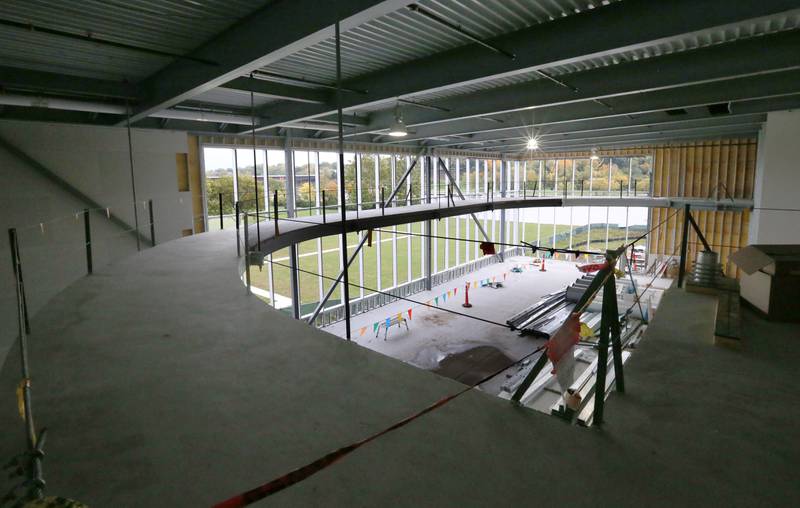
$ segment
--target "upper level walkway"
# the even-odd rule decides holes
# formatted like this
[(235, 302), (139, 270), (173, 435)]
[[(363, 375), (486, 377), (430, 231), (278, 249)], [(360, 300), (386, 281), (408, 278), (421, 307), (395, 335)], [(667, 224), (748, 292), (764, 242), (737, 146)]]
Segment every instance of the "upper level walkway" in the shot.
[[(350, 343), (289, 318), (246, 293), (240, 280), (233, 232), (224, 231), (188, 237), (157, 246), (101, 270), (69, 287), (33, 318), (30, 351), (36, 424), (50, 428), (44, 465), (49, 494), (72, 497), (93, 506), (209, 506), (382, 429), (464, 386)], [(762, 322), (745, 313), (745, 351), (731, 352), (711, 345), (715, 298), (670, 290), (635, 356), (626, 366), (627, 393), (610, 395), (603, 429), (576, 427), (475, 390), (362, 448), (329, 468), (263, 503), (269, 506), (483, 506), (540, 504), (546, 506), (718, 506), (794, 505), (800, 494), (797, 472), (800, 450), (796, 422), (800, 416), (800, 394), (795, 382), (800, 349), (799, 327)], [(20, 379), (16, 351), (12, 351), (0, 374), (0, 457), (7, 458), (23, 449), (24, 435), (13, 392)]]
[[(458, 200), (457, 196), (451, 204), (444, 198), (416, 205), (379, 208), (347, 212), (346, 221), (348, 232), (357, 231), (464, 215), (501, 210), (552, 207), (608, 207), (682, 208), (688, 203), (694, 210), (739, 210), (753, 207), (752, 200), (732, 200), (716, 201), (691, 198), (645, 197), (515, 197)], [(248, 241), (250, 248), (266, 254), (298, 242), (341, 233), (341, 213), (278, 219), (278, 237), (274, 237), (275, 225), (274, 217), (262, 210), (259, 215), (260, 222), (257, 231), (255, 225), (250, 225)], [(256, 218), (253, 212), (251, 221)], [(260, 239), (261, 246), (256, 248)]]

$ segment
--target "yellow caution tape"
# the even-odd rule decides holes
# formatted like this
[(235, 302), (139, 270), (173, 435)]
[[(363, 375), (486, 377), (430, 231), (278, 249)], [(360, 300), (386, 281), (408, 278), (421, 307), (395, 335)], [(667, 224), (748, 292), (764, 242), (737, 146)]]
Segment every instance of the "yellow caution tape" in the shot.
[(580, 327), (580, 337), (583, 338), (590, 338), (594, 337), (594, 332), (592, 328), (590, 327), (585, 323), (581, 322)]
[(18, 410), (21, 418), (25, 421), (25, 406), (24, 391), (24, 387), (30, 384), (28, 379), (22, 379), (16, 389), (17, 400), (18, 404)]

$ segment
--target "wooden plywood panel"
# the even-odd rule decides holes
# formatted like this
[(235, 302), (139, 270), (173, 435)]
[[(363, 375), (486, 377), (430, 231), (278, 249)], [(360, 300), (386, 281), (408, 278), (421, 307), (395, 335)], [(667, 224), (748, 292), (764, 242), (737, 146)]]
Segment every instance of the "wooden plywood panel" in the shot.
[(188, 160), (188, 153), (176, 153), (176, 174), (178, 186), (178, 191), (183, 192), (187, 192), (190, 190)]
[(198, 136), (188, 135), (188, 147), (187, 162), (189, 185), (191, 193), (193, 216), (193, 229), (195, 234), (200, 233), (205, 231), (204, 211), (203, 202), (204, 191), (202, 183), (202, 178), (200, 165), (199, 141)]

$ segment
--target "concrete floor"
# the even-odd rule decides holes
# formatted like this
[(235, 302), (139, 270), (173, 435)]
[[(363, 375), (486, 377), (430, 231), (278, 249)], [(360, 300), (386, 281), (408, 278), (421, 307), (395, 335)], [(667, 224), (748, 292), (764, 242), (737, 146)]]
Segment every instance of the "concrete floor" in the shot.
[[(238, 280), (233, 236), (226, 231), (172, 241), (123, 261), (66, 289), (33, 319), (31, 343), (34, 401), (38, 424), (50, 427), (45, 468), (49, 494), (68, 496), (95, 506), (207, 506), (248, 489), (385, 427), (464, 386), (290, 320), (246, 293)], [(475, 391), (360, 449), (337, 464), (260, 504), (267, 506), (489, 506), (523, 504), (574, 506), (796, 506), (800, 493), (797, 471), (800, 449), (796, 422), (800, 416), (800, 394), (795, 381), (800, 353), (800, 326), (764, 322), (745, 312), (745, 350), (736, 353), (711, 345), (715, 298), (672, 290), (667, 292), (634, 360), (626, 367), (627, 394), (609, 397), (604, 428), (582, 429)], [(0, 373), (0, 458), (22, 450), (23, 434), (13, 391), (19, 376), (16, 357), (11, 355)]]
[[(482, 346), (492, 346), (510, 358), (522, 357), (541, 344), (541, 340), (519, 336), (517, 332), (499, 326), (401, 300), (352, 317), (353, 340), (360, 345), (424, 369), (436, 369), (444, 357)], [(545, 295), (562, 289), (576, 280), (581, 275), (571, 262), (547, 260), (545, 273), (535, 270), (514, 273), (509, 270), (516, 265), (528, 266), (533, 258), (519, 256), (508, 258), (505, 262), (487, 266), (465, 277), (461, 277), (428, 291), (410, 295), (410, 299), (423, 303), (456, 288), (459, 292), (445, 301), (439, 300), (439, 307), (502, 323), (515, 313), (535, 303)], [(372, 324), (399, 313), (407, 317), (406, 310), (413, 306), (409, 329), (392, 326), (385, 341), (383, 328), (376, 339)], [(470, 301), (474, 306), (466, 310), (462, 307), (465, 282), (493, 278), (503, 282), (505, 287), (498, 289), (480, 287), (470, 290)], [(340, 336), (345, 336), (345, 327), (342, 321), (323, 329)], [(364, 326), (368, 331), (361, 337), (358, 332)]]

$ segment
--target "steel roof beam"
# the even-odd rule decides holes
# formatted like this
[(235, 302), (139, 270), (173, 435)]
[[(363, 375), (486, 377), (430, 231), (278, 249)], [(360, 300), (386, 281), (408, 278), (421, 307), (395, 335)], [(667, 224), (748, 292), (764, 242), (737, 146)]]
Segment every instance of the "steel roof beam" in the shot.
[[(677, 120), (663, 113), (648, 114), (633, 119), (626, 117), (588, 120), (584, 122), (565, 123), (554, 126), (537, 134), (537, 138), (540, 142), (567, 141), (574, 139), (581, 135), (608, 132), (619, 135), (668, 130), (676, 130), (695, 127), (718, 126), (723, 126), (738, 122), (762, 122), (766, 120), (766, 113), (731, 114), (718, 117), (711, 116), (707, 113), (698, 116), (699, 107), (692, 111), (687, 113), (687, 120)], [(524, 136), (495, 135), (487, 139), (463, 138), (456, 140), (430, 143), (431, 148), (438, 148), (454, 146), (463, 147), (486, 144), (503, 141), (518, 141), (525, 144), (529, 138)]]
[[(763, 73), (800, 68), (800, 60), (797, 55), (800, 44), (800, 31), (792, 31), (724, 44), (569, 74), (562, 77), (577, 91), (560, 87), (541, 79), (532, 82), (496, 88), (437, 101), (431, 103), (447, 111), (420, 110), (411, 107), (404, 110), (404, 122), (410, 127), (530, 109), (537, 107), (563, 104), (710, 82)], [(357, 132), (376, 132), (386, 129), (394, 120), (394, 110), (373, 113), (369, 126)]]
[(316, 104), (325, 104), (330, 101), (331, 95), (326, 91), (322, 91), (310, 88), (289, 85), (261, 80), (254, 78), (244, 77), (240, 77), (224, 84), (221, 88), (247, 93), (252, 92), (257, 95), (276, 99)]
[(365, 22), (403, 7), (408, 2), (403, 0), (342, 0), (323, 2), (312, 0), (293, 0), (272, 2), (229, 28), (187, 56), (193, 58), (220, 62), (216, 66), (201, 64), (186, 59), (176, 60), (142, 82), (142, 88), (146, 94), (130, 120), (137, 121), (153, 113), (170, 107), (247, 74), (252, 71), (333, 36), (335, 20), (340, 19), (343, 30), (348, 30)]
[[(427, 91), (436, 91), (493, 78), (546, 69), (551, 66), (577, 62), (592, 57), (598, 57), (649, 46), (670, 38), (708, 28), (780, 13), (797, 8), (797, 2), (790, 0), (744, 0), (733, 2), (726, 0), (676, 0), (669, 2), (655, 2), (644, 0), (626, 0), (521, 30), (487, 41), (497, 46), (512, 49), (517, 56), (514, 61), (475, 45), (470, 44), (344, 82), (347, 87), (366, 90), (366, 94), (348, 94), (344, 99), (344, 108), (376, 104)], [(294, 120), (308, 119), (333, 112), (330, 107), (301, 104), (280, 104), (263, 109), (263, 114), (273, 119), (264, 128)]]
[(6, 66), (0, 66), (0, 86), (6, 89), (11, 89), (76, 96), (83, 96), (102, 97), (118, 99), (135, 99), (138, 94), (135, 86), (130, 83), (96, 79)]
[(611, 108), (591, 101), (586, 101), (563, 105), (544, 107), (535, 110), (535, 116), (530, 112), (517, 112), (502, 116), (503, 123), (487, 128), (487, 123), (475, 118), (417, 127), (410, 136), (390, 143), (398, 143), (456, 135), (466, 135), (478, 133), (505, 132), (501, 137), (525, 136), (531, 134), (533, 124), (537, 130), (547, 126), (591, 119), (621, 117), (651, 112), (689, 108), (721, 103), (771, 98), (800, 93), (800, 69), (683, 87), (620, 96), (604, 100)]
[[(762, 122), (747, 122), (737, 124), (679, 129), (640, 132), (636, 133), (588, 136), (569, 140), (558, 140), (541, 144), (541, 149), (546, 152), (554, 147), (577, 146), (584, 146), (588, 145), (601, 147), (608, 143), (613, 143), (630, 140), (635, 142), (640, 139), (669, 138), (690, 136), (701, 137), (709, 135), (721, 135), (736, 132), (746, 132), (753, 133), (759, 131)], [(500, 142), (480, 147), (492, 150), (499, 150), (505, 148), (516, 149), (520, 151), (525, 151), (526, 143), (510, 140), (506, 142)]]

